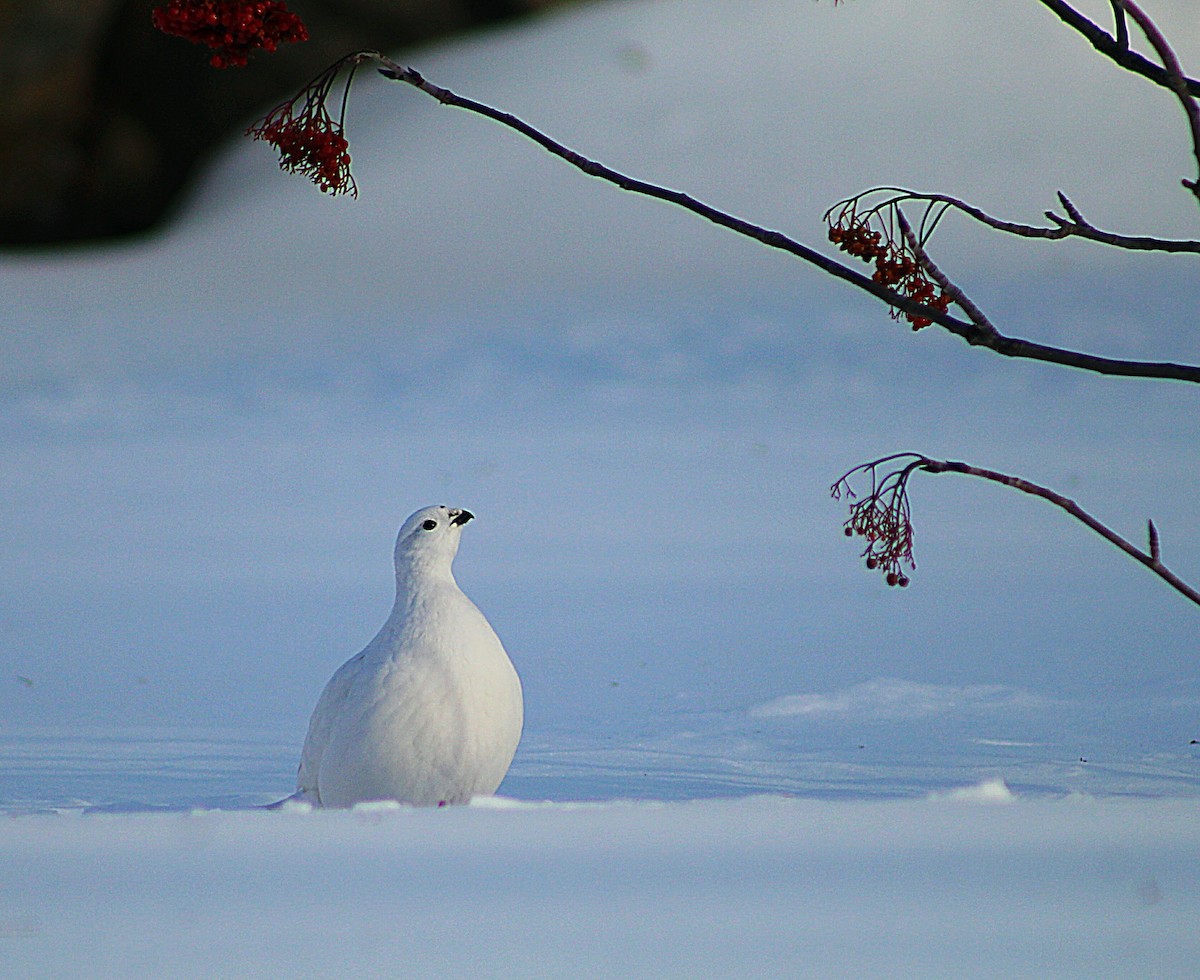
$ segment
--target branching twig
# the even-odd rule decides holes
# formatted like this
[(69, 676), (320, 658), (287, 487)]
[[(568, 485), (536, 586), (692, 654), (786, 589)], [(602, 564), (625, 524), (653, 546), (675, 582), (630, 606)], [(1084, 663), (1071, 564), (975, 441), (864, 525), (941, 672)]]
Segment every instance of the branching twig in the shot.
[[(1177, 97), (1188, 119), (1194, 155), (1200, 168), (1200, 108), (1174, 51), (1152, 19), (1132, 0), (1120, 0), (1122, 7), (1136, 23), (1161, 60), (1166, 74), (1166, 85)], [(1200, 200), (1200, 181), (1185, 180), (1181, 182)]]
[[(342, 130), (347, 88), (343, 90), (341, 113), (335, 124), (324, 106), (335, 76), (345, 66), (352, 73), (365, 61), (376, 61), (385, 77), (411, 85), (445, 105), (482, 115), (516, 132), (585, 173), (630, 192), (667, 202), (769, 247), (782, 250), (877, 297), (917, 327), (935, 323), (974, 346), (985, 347), (1005, 356), (1038, 360), (1107, 375), (1200, 382), (1200, 366), (1110, 358), (1006, 336), (976, 320), (956, 318), (948, 312), (950, 293), (938, 295), (923, 275), (898, 277), (869, 277), (777, 231), (770, 230), (699, 201), (688, 194), (634, 178), (581, 155), (516, 116), (434, 85), (413, 68), (404, 67), (375, 51), (359, 51), (341, 59), (319, 78), (319, 82), (274, 110), (248, 132), (275, 144), (280, 149), (283, 168), (301, 171), (332, 192), (355, 189), (349, 170), (349, 154)], [(930, 233), (951, 199), (946, 199), (938, 212), (927, 211), (922, 221), (922, 239)], [(855, 223), (854, 202), (842, 210)], [(898, 256), (888, 253), (881, 257), (890, 262)]]
[[(1148, 59), (1128, 47), (1128, 33), (1122, 30), (1123, 20), (1118, 18), (1117, 37), (1115, 38), (1062, 0), (1039, 0), (1043, 5), (1052, 12), (1064, 23), (1079, 33), (1098, 51), (1126, 70), (1138, 74), (1163, 87), (1171, 88), (1168, 72)], [(1194, 96), (1200, 96), (1200, 80), (1183, 78), (1188, 89)]]
[[(924, 457), (911, 453), (901, 453), (879, 459), (857, 467), (845, 474), (830, 487), (833, 498), (851, 500), (849, 517), (843, 525), (846, 537), (860, 536), (866, 540), (866, 546), (862, 553), (867, 569), (880, 570), (889, 586), (905, 587), (910, 583), (904, 568), (915, 569), (916, 565), (913, 555), (913, 530), (907, 494), (907, 483), (913, 472), (922, 466)], [(859, 501), (851, 482), (859, 473), (870, 477), (870, 492)], [(905, 464), (880, 475), (880, 470), (885, 464), (904, 459)]]
[[(1200, 254), (1200, 241), (1167, 239), (1144, 236), (1130, 236), (1101, 230), (1087, 221), (1075, 205), (1060, 191), (1057, 196), (1066, 214), (1065, 218), (1050, 211), (1044, 213), (1054, 227), (1036, 226), (1000, 219), (965, 201), (947, 194), (919, 192), (900, 187), (881, 186), (871, 188), (837, 204), (827, 212), (826, 219), (848, 204), (855, 206), (860, 217), (881, 213), (906, 202), (925, 202), (929, 207), (952, 208), (995, 230), (1022, 237), (1055, 240), (1077, 237), (1129, 250)], [(869, 199), (878, 196), (882, 199), (874, 202)]]
[[(357, 188), (350, 170), (350, 157), (344, 131), (347, 102), (355, 74), (365, 58), (360, 52), (345, 57), (328, 67), (291, 100), (275, 108), (265, 117), (246, 130), (248, 136), (271, 143), (280, 151), (280, 168), (309, 177), (324, 192), (334, 194), (347, 193), (357, 197)], [(338, 116), (336, 120), (330, 115), (327, 105), (336, 81), (345, 71)]]
[[(917, 471), (970, 475), (1001, 484), (1048, 501), (1063, 510), (1132, 558), (1144, 565), (1193, 603), (1200, 605), (1200, 591), (1185, 582), (1162, 563), (1159, 534), (1152, 521), (1148, 522), (1148, 551), (1143, 551), (1084, 510), (1073, 500), (1025, 479), (961, 462), (933, 459), (917, 453), (900, 453), (858, 466), (841, 477), (830, 489), (836, 500), (846, 496), (856, 501), (850, 505), (850, 516), (844, 525), (848, 536), (859, 535), (868, 539), (867, 549), (863, 553), (869, 568), (882, 568), (891, 584), (906, 584), (899, 581), (901, 562), (915, 569), (912, 557), (913, 532), (907, 495), (908, 480)], [(857, 499), (851, 484), (859, 474), (869, 477), (871, 490), (863, 499)], [(888, 463), (897, 464), (881, 476), (881, 469)]]

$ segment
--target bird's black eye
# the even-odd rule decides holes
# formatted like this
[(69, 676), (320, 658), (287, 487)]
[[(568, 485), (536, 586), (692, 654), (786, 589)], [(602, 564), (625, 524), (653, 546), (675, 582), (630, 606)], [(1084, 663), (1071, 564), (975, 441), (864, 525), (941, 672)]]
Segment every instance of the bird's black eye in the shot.
[(428, 519), (423, 522), (423, 528), (428, 531), (434, 530), (437, 526), (437, 521), (432, 519)]

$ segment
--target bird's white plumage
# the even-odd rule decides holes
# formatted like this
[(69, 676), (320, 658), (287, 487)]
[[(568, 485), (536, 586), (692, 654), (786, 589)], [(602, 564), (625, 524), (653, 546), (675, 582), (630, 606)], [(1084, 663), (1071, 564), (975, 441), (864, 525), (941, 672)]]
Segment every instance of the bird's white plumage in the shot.
[(367, 647), (340, 667), (327, 684), (313, 712), (302, 754), (296, 799), (324, 806), (345, 807), (361, 801), (390, 799), (417, 805), (455, 804), (495, 792), (508, 769), (522, 732), (523, 704), (520, 681), (500, 641), (482, 613), (458, 587), (451, 570), (463, 525), (473, 517), (468, 511), (438, 506), (418, 510), (401, 527), (395, 548), (396, 601), (389, 619)]

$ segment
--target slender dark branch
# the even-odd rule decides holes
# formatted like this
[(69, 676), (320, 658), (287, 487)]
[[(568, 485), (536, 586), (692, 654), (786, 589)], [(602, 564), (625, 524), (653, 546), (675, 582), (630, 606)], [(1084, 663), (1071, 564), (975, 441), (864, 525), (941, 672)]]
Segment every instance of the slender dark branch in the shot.
[[(957, 461), (933, 459), (918, 453), (898, 453), (858, 466), (841, 477), (830, 489), (834, 498), (850, 500), (850, 516), (844, 525), (846, 536), (862, 536), (868, 543), (863, 555), (869, 568), (885, 571), (890, 585), (907, 584), (898, 580), (903, 574), (902, 564), (915, 568), (912, 556), (913, 533), (907, 496), (908, 484), (913, 472), (954, 473), (973, 476), (1001, 484), (1048, 501), (1061, 509), (1150, 570), (1187, 599), (1200, 606), (1200, 591), (1188, 584), (1162, 563), (1158, 530), (1152, 521), (1148, 521), (1148, 551), (1143, 551), (1083, 509), (1072, 499), (1023, 478)], [(870, 492), (860, 500), (853, 491), (852, 482), (861, 475), (870, 475)], [(893, 465), (880, 475), (886, 463)]]
[[(1094, 48), (1124, 69), (1140, 75), (1163, 87), (1171, 88), (1168, 71), (1129, 48), (1127, 35), (1122, 43), (1120, 23), (1118, 26), (1118, 36), (1115, 38), (1062, 0), (1040, 0), (1040, 2), (1063, 22), (1083, 36)], [(1200, 80), (1185, 77), (1184, 81), (1190, 93), (1200, 97)]]
[(986, 479), (1043, 499), (1057, 506), (1125, 553), (1151, 570), (1173, 588), (1194, 603), (1200, 606), (1200, 591), (1186, 583), (1162, 563), (1159, 554), (1158, 532), (1150, 522), (1150, 551), (1143, 551), (1084, 510), (1073, 500), (1054, 491), (1021, 478), (960, 462), (936, 460), (925, 458), (920, 469), (932, 473), (957, 473)]
[(895, 309), (929, 319), (973, 346), (987, 347), (1003, 355), (1044, 361), (1107, 375), (1175, 380), (1200, 383), (1200, 366), (1161, 362), (1147, 362), (1109, 358), (1045, 345), (993, 333), (903, 295), (777, 231), (767, 229), (710, 206), (686, 194), (625, 175), (577, 153), (513, 115), (456, 94), (430, 82), (413, 68), (405, 67), (375, 52), (368, 53), (384, 66), (380, 71), (385, 77), (411, 85), (445, 105), (479, 114), (514, 130), (581, 171), (625, 190), (671, 203), (732, 231), (793, 255), (831, 275), (868, 292)]
[[(379, 70), (385, 77), (411, 85), (442, 103), (487, 117), (519, 133), (588, 175), (613, 184), (623, 190), (671, 203), (745, 236), (794, 255), (826, 272), (861, 288), (887, 303), (903, 310), (926, 314), (927, 308), (898, 293), (874, 283), (870, 278), (776, 231), (769, 230), (708, 205), (684, 193), (631, 177), (584, 156), (556, 141), (516, 116), (462, 96), (430, 82), (413, 68), (401, 66), (382, 55), (377, 58), (385, 67)], [(969, 325), (945, 316), (950, 328), (969, 329)]]
[[(1188, 119), (1193, 147), (1193, 153), (1200, 168), (1200, 107), (1191, 91), (1175, 52), (1152, 19), (1132, 0), (1120, 0), (1124, 9), (1136, 23), (1161, 60), (1167, 75), (1167, 87), (1176, 95)], [(1200, 181), (1183, 180), (1183, 185), (1190, 189), (1200, 203)]]

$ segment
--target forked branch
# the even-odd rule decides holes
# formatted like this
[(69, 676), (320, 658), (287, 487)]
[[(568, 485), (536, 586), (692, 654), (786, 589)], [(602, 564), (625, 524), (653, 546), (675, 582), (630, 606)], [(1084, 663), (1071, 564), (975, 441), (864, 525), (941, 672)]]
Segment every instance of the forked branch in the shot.
[[(1039, 0), (1043, 5), (1053, 13), (1065, 24), (1079, 33), (1099, 52), (1124, 69), (1144, 77), (1156, 84), (1171, 89), (1171, 83), (1168, 72), (1161, 67), (1130, 48), (1128, 41), (1128, 30), (1117, 8), (1125, 6), (1124, 0), (1111, 0), (1117, 25), (1115, 38), (1063, 0)], [(1195, 96), (1200, 96), (1200, 80), (1185, 77), (1184, 82), (1189, 92)]]
[[(1200, 106), (1197, 102), (1196, 95), (1191, 91), (1175, 52), (1155, 23), (1133, 0), (1117, 0), (1123, 9), (1136, 23), (1161, 60), (1166, 76), (1165, 84), (1176, 96), (1187, 116), (1192, 142), (1193, 154), (1200, 167)], [(1181, 182), (1200, 200), (1200, 181), (1186, 179)]]
[[(1185, 75), (1173, 49), (1155, 23), (1134, 0), (1110, 0), (1115, 22), (1115, 36), (1107, 34), (1103, 29), (1062, 0), (1040, 0), (1043, 4), (1064, 22), (1083, 36), (1099, 51), (1128, 71), (1141, 75), (1175, 94), (1188, 118), (1194, 154), (1200, 166), (1200, 105), (1196, 101), (1200, 94), (1200, 82)], [(1129, 47), (1129, 30), (1126, 17), (1133, 20), (1160, 60), (1159, 66)], [(1183, 179), (1183, 183), (1200, 202), (1200, 180)]]

